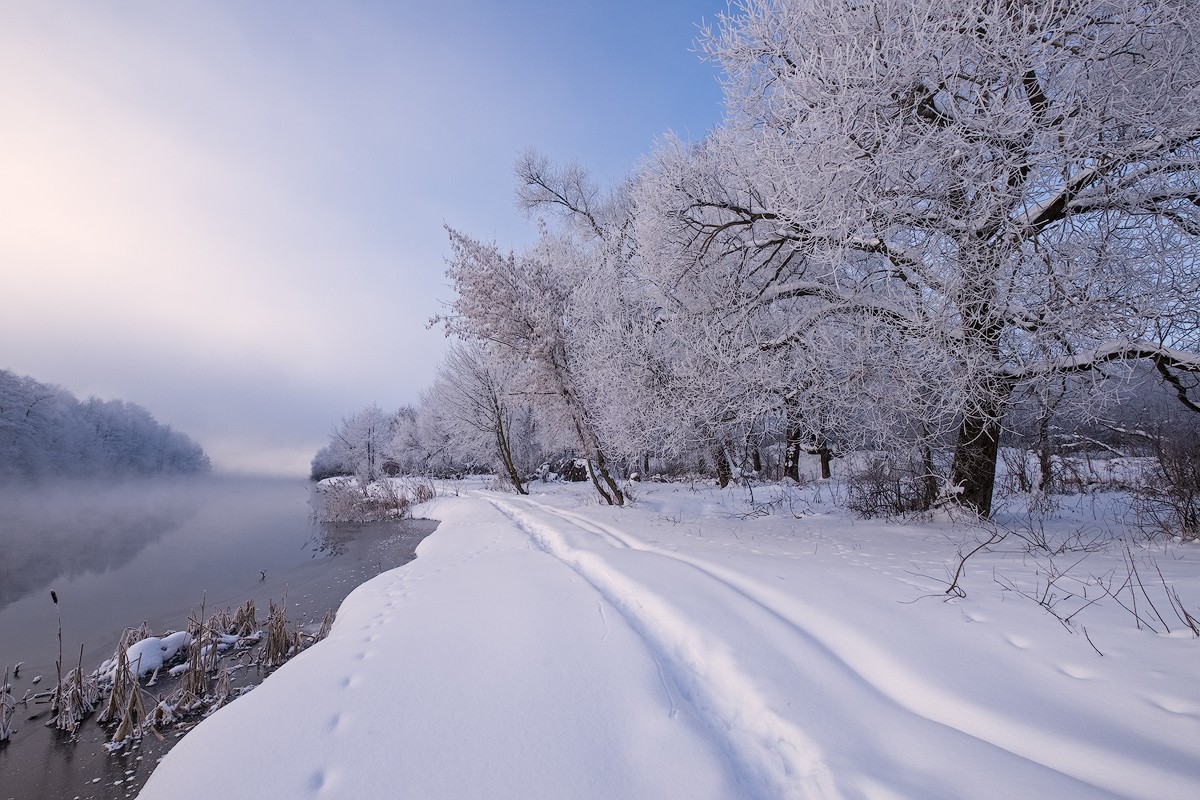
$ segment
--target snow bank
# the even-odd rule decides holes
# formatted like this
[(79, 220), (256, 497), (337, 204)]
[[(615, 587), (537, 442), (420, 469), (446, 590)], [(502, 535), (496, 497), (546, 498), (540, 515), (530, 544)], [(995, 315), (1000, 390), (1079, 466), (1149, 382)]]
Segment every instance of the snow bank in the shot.
[[(169, 754), (141, 793), (142, 799), (208, 797), (213, 762), (235, 777), (220, 790), (231, 797), (608, 798), (1136, 798), (1200, 797), (1200, 658), (1196, 639), (1139, 629), (1119, 603), (1095, 602), (1079, 613), (1089, 635), (1072, 632), (1023, 593), (1045, 579), (1045, 561), (1013, 549), (979, 554), (968, 566), (965, 598), (944, 599), (947, 569), (970, 529), (945, 525), (908, 526), (850, 520), (807, 498), (787, 516), (742, 516), (745, 505), (729, 492), (695, 492), (668, 486), (644, 486), (635, 509), (587, 506), (583, 489), (566, 486), (533, 498), (483, 493), (435, 500), (425, 513), (444, 521), (411, 563), (363, 585), (346, 599), (329, 639), (297, 657), (249, 695), (205, 720)], [(1162, 559), (1164, 577), (1183, 598), (1200, 603), (1199, 547), (1178, 546)], [(1091, 553), (1097, 575), (1124, 562), (1120, 553)]]

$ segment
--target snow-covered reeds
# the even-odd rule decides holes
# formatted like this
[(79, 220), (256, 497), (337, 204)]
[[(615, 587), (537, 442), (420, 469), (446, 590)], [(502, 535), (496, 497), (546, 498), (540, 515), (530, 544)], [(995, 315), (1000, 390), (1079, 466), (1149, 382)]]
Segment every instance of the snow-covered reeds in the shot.
[(182, 705), (186, 707), (201, 701), (207, 688), (207, 675), (210, 669), (215, 667), (218, 655), (210, 626), (204, 624), (204, 609), (203, 604), (199, 616), (194, 613), (189, 617), (188, 631), (192, 636), (192, 644), (189, 648), (188, 655), (182, 675), (182, 684), (180, 688)]
[(390, 519), (402, 519), (410, 515), (411, 507), (429, 500), (436, 496), (436, 490), (430, 480), (417, 480), (407, 481), (384, 477), (369, 483), (361, 483), (358, 478), (341, 477), (326, 479), (318, 484), (315, 494), (314, 518), (320, 522), (366, 522)]
[(96, 721), (102, 724), (107, 724), (124, 718), (126, 707), (134, 701), (132, 696), (138, 693), (138, 683), (131, 670), (128, 660), (129, 635), (134, 632), (127, 630), (114, 655), (115, 664), (111, 672), (112, 678), (107, 700)]
[(286, 661), (293, 646), (293, 641), (287, 630), (286, 599), (277, 606), (272, 600), (269, 605), (269, 612), (265, 628), (266, 636), (260, 663), (267, 668), (278, 666)]
[(110, 747), (119, 747), (131, 739), (140, 737), (146, 718), (146, 714), (142, 697), (142, 690), (135, 678), (132, 682), (129, 693), (125, 697), (118, 724), (110, 741)]
[(100, 698), (99, 686), (94, 674), (85, 676), (82, 669), (83, 646), (81, 644), (79, 661), (76, 667), (67, 674), (66, 678), (60, 681), (53, 697), (52, 709), (55, 713), (54, 724), (57, 729), (74, 733), (83, 719), (94, 711)]
[(254, 600), (249, 600), (236, 611), (230, 624), (226, 629), (230, 633), (243, 637), (250, 636), (258, 630), (258, 624)]
[(218, 670), (213, 682), (212, 690), (209, 696), (209, 713), (226, 705), (234, 696), (229, 670), (222, 665)]
[(94, 710), (99, 698), (99, 688), (94, 676), (84, 677), (82, 669), (83, 646), (81, 644), (79, 662), (77, 668), (69, 672), (64, 680), (62, 673), (63, 660), (62, 647), (62, 630), (61, 611), (56, 591), (51, 590), (51, 598), (58, 611), (58, 627), (57, 631), (59, 651), (56, 667), (57, 683), (51, 694), (51, 710), (53, 714), (52, 724), (58, 729), (74, 733), (83, 719)]
[[(269, 668), (279, 666), (301, 650), (327, 636), (335, 616), (329, 609), (314, 635), (287, 628), (286, 595), (279, 605), (272, 602), (264, 630), (260, 630), (253, 599), (232, 612), (226, 608), (206, 618), (204, 604), (189, 616), (187, 629), (154, 636), (147, 624), (125, 629), (113, 655), (90, 673), (84, 673), (82, 645), (76, 667), (63, 674), (61, 614), (58, 621), (59, 655), (56, 665), (59, 676), (54, 688), (39, 696), (51, 703), (51, 717), (47, 725), (74, 734), (87, 716), (98, 709), (96, 723), (114, 729), (106, 748), (113, 752), (148, 732), (161, 737), (159, 731), (200, 713), (206, 715), (227, 704), (239, 694), (232, 681), (231, 669), (222, 663), (222, 655), (235, 651), (248, 660), (250, 650), (266, 639), (255, 663)], [(11, 722), (17, 706), (30, 699), (18, 700), (9, 693), (9, 669), (0, 688), (0, 743), (13, 735)], [(172, 681), (172, 688), (154, 698), (145, 690), (161, 679)], [(58, 605), (58, 595), (52, 591), (52, 600)]]

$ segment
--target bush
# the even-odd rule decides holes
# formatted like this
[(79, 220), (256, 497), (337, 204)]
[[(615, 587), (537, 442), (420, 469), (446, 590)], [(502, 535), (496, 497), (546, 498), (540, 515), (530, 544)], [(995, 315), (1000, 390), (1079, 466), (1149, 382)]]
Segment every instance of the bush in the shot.
[(408, 515), (411, 501), (405, 489), (393, 481), (385, 480), (368, 484), (363, 488), (354, 478), (335, 478), (318, 484), (314, 493), (314, 518), (320, 522), (365, 522), (403, 518)]
[(865, 518), (897, 516), (930, 510), (938, 499), (942, 478), (933, 467), (931, 454), (875, 452), (861, 455), (850, 468), (847, 489), (847, 508)]
[(1161, 435), (1155, 439), (1155, 459), (1142, 484), (1136, 491), (1134, 505), (1142, 530), (1171, 538), (1200, 539), (1200, 426), (1193, 424), (1174, 428), (1171, 433)]

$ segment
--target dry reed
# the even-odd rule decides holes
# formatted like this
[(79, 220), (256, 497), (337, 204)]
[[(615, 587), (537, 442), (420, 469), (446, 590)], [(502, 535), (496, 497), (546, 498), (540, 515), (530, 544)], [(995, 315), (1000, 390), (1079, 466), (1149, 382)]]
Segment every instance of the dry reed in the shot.
[(286, 595), (278, 607), (273, 601), (269, 601), (269, 611), (266, 623), (266, 638), (260, 663), (264, 666), (269, 668), (279, 666), (287, 660), (293, 645), (292, 638), (287, 632), (286, 607)]
[(122, 641), (114, 656), (116, 664), (113, 673), (113, 678), (108, 697), (104, 707), (97, 718), (98, 723), (105, 724), (122, 719), (125, 715), (125, 708), (133, 701), (132, 696), (138, 692), (138, 684), (129, 666), (125, 636)]
[(17, 703), (15, 697), (10, 693), (9, 678), (9, 671), (6, 667), (3, 681), (0, 685), (0, 743), (6, 742), (11, 737), (13, 730), (11, 726), (11, 722)]
[(314, 641), (320, 641), (326, 638), (330, 634), (335, 617), (334, 611), (330, 608), (324, 616), (320, 627), (314, 637)]
[(65, 679), (59, 683), (51, 709), (56, 712), (54, 724), (57, 729), (73, 733), (77, 730), (80, 722), (95, 710), (100, 693), (95, 675), (84, 676), (82, 668), (83, 647), (81, 644), (79, 662), (76, 668), (70, 671)]
[(252, 636), (258, 629), (254, 600), (248, 600), (245, 605), (240, 608), (235, 613), (231, 625), (227, 628), (228, 632), (241, 637)]
[[(86, 716), (101, 707), (95, 719), (101, 725), (116, 725), (107, 748), (113, 752), (147, 731), (161, 738), (160, 730), (182, 721), (185, 716), (201, 712), (210, 713), (236, 697), (229, 670), (221, 664), (221, 653), (232, 646), (240, 652), (263, 640), (257, 663), (266, 668), (277, 667), (310, 644), (328, 636), (334, 619), (334, 611), (327, 611), (315, 635), (288, 629), (286, 593), (278, 606), (271, 600), (263, 631), (259, 629), (255, 605), (252, 599), (235, 611), (223, 610), (206, 619), (203, 600), (200, 610), (189, 615), (187, 630), (191, 637), (183, 667), (172, 668), (171, 675), (180, 679), (174, 691), (156, 698), (148, 714), (138, 673), (129, 660), (129, 647), (153, 635), (145, 621), (137, 628), (126, 628), (112, 659), (86, 677), (82, 669), (82, 645), (78, 665), (63, 677), (61, 612), (58, 620), (59, 658), (56, 663), (59, 679), (54, 690), (45, 693), (52, 704), (53, 726), (74, 733)], [(11, 723), (17, 702), (7, 690), (8, 671), (0, 688), (0, 743), (12, 735)], [(152, 685), (159, 674), (157, 669), (147, 685)], [(58, 596), (52, 591), (52, 599), (58, 607)]]

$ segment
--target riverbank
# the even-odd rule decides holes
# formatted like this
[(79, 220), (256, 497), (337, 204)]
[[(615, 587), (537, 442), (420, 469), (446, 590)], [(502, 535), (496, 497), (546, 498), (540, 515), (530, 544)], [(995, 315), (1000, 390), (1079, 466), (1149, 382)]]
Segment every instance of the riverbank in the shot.
[[(141, 539), (125, 548), (127, 562), (106, 565), (94, 572), (58, 575), (55, 582), (64, 617), (64, 649), (69, 669), (79, 657), (79, 641), (85, 641), (84, 668), (90, 671), (113, 653), (123, 628), (146, 622), (155, 633), (186, 627), (188, 613), (204, 602), (209, 613), (253, 599), (262, 618), (269, 602), (287, 599), (289, 626), (302, 625), (315, 629), (328, 609), (336, 609), (351, 590), (373, 576), (413, 559), (417, 543), (437, 526), (425, 520), (373, 525), (311, 525), (304, 482), (268, 482), (266, 487), (239, 480), (214, 493), (204, 490), (184, 498), (172, 491), (156, 521), (184, 519), (175, 529), (136, 524), (131, 528), (106, 522), (102, 529), (81, 529), (78, 548), (101, 547), (104, 536), (131, 543), (146, 529)], [(110, 755), (104, 747), (111, 733), (88, 718), (73, 737), (47, 728), (48, 704), (18, 707), (13, 739), (0, 747), (0, 800), (111, 800), (135, 796), (161, 756), (178, 742), (182, 729), (167, 730), (161, 741), (149, 733), (128, 748)], [(8, 662), (26, 661), (19, 678), (12, 681), (16, 697), (53, 687), (57, 649), (49, 586), (0, 606)], [(265, 674), (250, 666), (234, 672), (234, 686), (257, 684)], [(132, 518), (148, 509), (144, 502), (130, 508)], [(137, 580), (148, 571), (167, 573), (164, 584), (158, 574)], [(29, 606), (40, 616), (30, 620)]]
[[(1188, 743), (1200, 738), (1200, 643), (1181, 623), (1166, 631), (1138, 626), (1119, 601), (1093, 597), (1066, 626), (1037, 601), (1047, 559), (1016, 541), (974, 555), (955, 595), (945, 589), (963, 547), (989, 535), (984, 528), (946, 520), (909, 524), (856, 520), (829, 503), (829, 487), (756, 489), (755, 506), (742, 490), (646, 485), (630, 509), (597, 507), (585, 487), (553, 486), (529, 498), (479, 491), (436, 499), (417, 511), (442, 521), (412, 563), (369, 581), (346, 597), (330, 637), (296, 658), (252, 694), (205, 721), (163, 761), (142, 792), (142, 800), (285, 797), (521, 798), (709, 798), (986, 799), (1006, 797), (1173, 799), (1200, 797), (1200, 757)], [(1088, 549), (1050, 561), (1086, 569), (1076, 577), (1113, 575), (1129, 556), (1161, 570), (1164, 582), (1193, 606), (1200, 601), (1200, 544), (1096, 542), (1123, 531), (1097, 496), (1046, 515), (1044, 534), (1068, 544), (1081, 529), (1091, 534)]]

